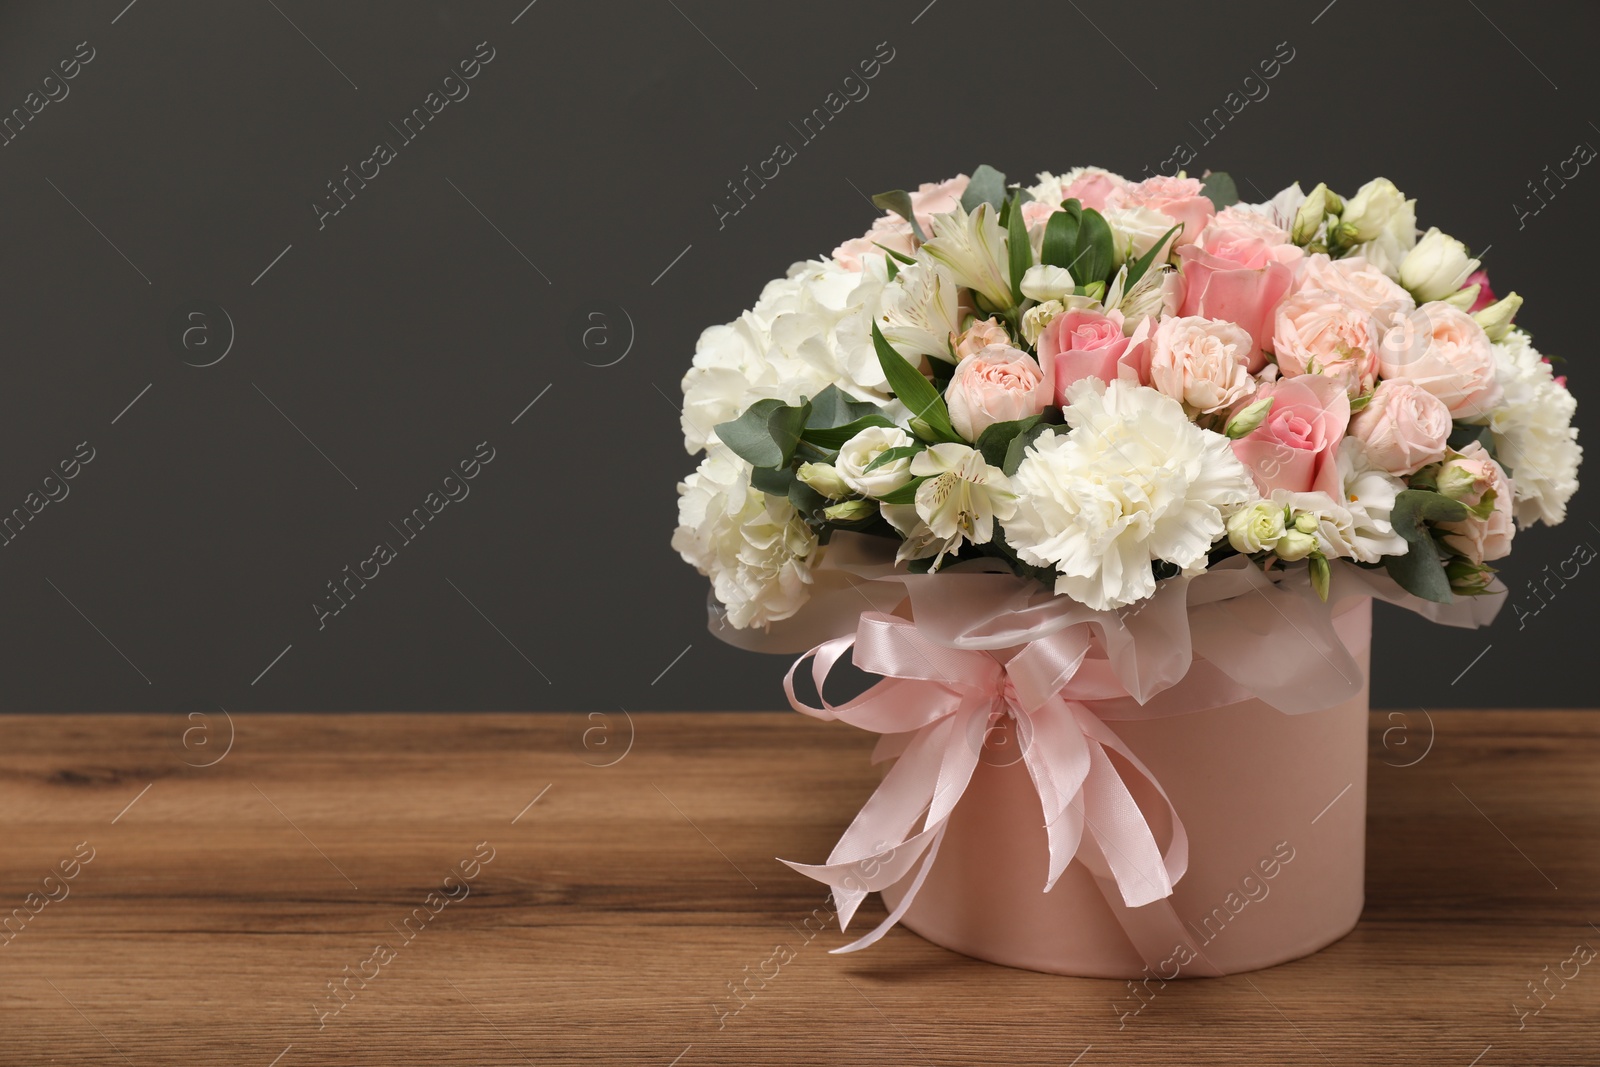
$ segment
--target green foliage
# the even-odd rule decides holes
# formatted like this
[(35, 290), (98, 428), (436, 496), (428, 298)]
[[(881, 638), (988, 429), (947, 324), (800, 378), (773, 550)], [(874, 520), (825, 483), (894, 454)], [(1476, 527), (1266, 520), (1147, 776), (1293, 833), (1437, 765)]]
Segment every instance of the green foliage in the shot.
[(898, 215), (907, 221), (919, 242), (926, 240), (914, 213), (910, 196), (905, 190), (892, 190), (874, 195), (871, 200), (874, 205)]
[(974, 445), (983, 455), (986, 463), (1003, 469), (1013, 440), (1030, 430), (1040, 423), (1042, 416), (1034, 415), (1022, 420), (995, 423), (983, 430)]
[(1015, 474), (1025, 456), (1025, 451), (1043, 432), (1053, 428), (1041, 421), (1012, 437), (1009, 442), (1004, 457), (1002, 470), (1008, 477)]
[(984, 163), (975, 169), (961, 198), (961, 207), (970, 214), (979, 204), (988, 203), (998, 212), (1006, 197), (1006, 181), (1004, 173), (998, 171)]
[(731, 450), (754, 466), (774, 468), (787, 466), (801, 438), (811, 407), (809, 401), (797, 406), (786, 405), (780, 400), (769, 399), (756, 402), (736, 419), (716, 426), (717, 435)]
[(957, 442), (961, 440), (951, 425), (947, 408), (941, 395), (928, 380), (885, 340), (876, 323), (872, 324), (872, 337), (879, 362), (892, 391), (911, 411), (914, 417), (920, 419), (938, 440)]
[(1398, 493), (1390, 519), (1396, 533), (1407, 541), (1409, 549), (1405, 555), (1386, 557), (1384, 562), (1390, 576), (1407, 591), (1426, 600), (1449, 604), (1453, 599), (1450, 583), (1439, 548), (1429, 527), (1429, 523), (1462, 521), (1470, 514), (1467, 505), (1429, 490), (1409, 489)]
[(1202, 192), (1213, 204), (1218, 212), (1239, 202), (1239, 196), (1236, 184), (1227, 172), (1212, 172), (1202, 180)]
[(1023, 277), (1028, 269), (1033, 265), (1033, 255), (1021, 209), (1021, 198), (1013, 198), (1007, 224), (1010, 283), (1014, 300), (1020, 305), (1024, 299), (1021, 288)]

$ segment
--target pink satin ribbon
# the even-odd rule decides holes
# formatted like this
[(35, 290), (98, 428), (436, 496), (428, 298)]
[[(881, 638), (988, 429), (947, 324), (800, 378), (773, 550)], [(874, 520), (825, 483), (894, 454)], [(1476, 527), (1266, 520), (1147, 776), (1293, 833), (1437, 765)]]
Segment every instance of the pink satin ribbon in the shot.
[[(899, 758), (822, 865), (786, 864), (799, 872), (831, 886), (843, 929), (869, 892), (882, 889), (917, 871), (909, 893), (878, 928), (839, 951), (856, 951), (875, 942), (902, 918), (936, 857), (947, 821), (970, 781), (992, 723), (1007, 713), (1016, 719), (1023, 759), (1041, 802), (1051, 857), (1044, 892), (1050, 890), (1082, 847), (1086, 828), (1127, 906), (1138, 907), (1167, 897), (1188, 866), (1188, 841), (1178, 814), (1148, 768), (1090, 708), (1091, 701), (1127, 696), (1104, 659), (1092, 659), (1089, 626), (1079, 625), (1030, 642), (1008, 658), (990, 652), (957, 649), (935, 643), (907, 620), (871, 610), (861, 615), (857, 633), (822, 643), (789, 670), (784, 688), (795, 709), (822, 719), (836, 719), (884, 735), (874, 759), (893, 753)], [(855, 665), (885, 679), (847, 704), (810, 707), (794, 694), (794, 675), (806, 658), (813, 659), (812, 677), (820, 695), (833, 666), (853, 647)], [(1164, 850), (1107, 751), (1119, 754), (1166, 803), (1172, 828)]]

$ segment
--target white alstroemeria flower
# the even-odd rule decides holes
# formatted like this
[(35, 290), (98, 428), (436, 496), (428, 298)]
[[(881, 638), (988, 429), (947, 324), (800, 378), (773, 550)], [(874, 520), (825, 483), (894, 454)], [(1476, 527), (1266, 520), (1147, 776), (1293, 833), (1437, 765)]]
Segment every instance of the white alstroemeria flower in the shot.
[(1073, 292), (1076, 284), (1069, 271), (1061, 267), (1043, 264), (1038, 264), (1028, 268), (1021, 282), (1021, 289), (1025, 297), (1041, 302), (1065, 298)]
[(983, 296), (996, 309), (1010, 308), (1014, 302), (1009, 283), (1009, 263), (1006, 232), (1000, 227), (993, 205), (979, 204), (970, 215), (958, 206), (953, 212), (935, 216), (932, 225), (935, 236), (926, 242), (921, 250), (949, 268), (957, 282)]
[(910, 470), (914, 476), (927, 478), (915, 491), (915, 512), (926, 525), (932, 537), (942, 542), (934, 567), (945, 554), (958, 548), (964, 540), (983, 545), (993, 538), (996, 519), (1004, 523), (1016, 512), (1016, 498), (1009, 480), (1000, 469), (989, 465), (975, 448), (956, 443), (940, 443), (932, 446), (912, 459)]
[(1152, 320), (1152, 328), (1164, 316), (1176, 314), (1182, 301), (1183, 283), (1180, 271), (1154, 265), (1131, 287), (1126, 286), (1127, 268), (1125, 263), (1113, 279), (1104, 299), (1104, 307), (1109, 310), (1113, 309), (1122, 312), (1124, 334), (1131, 337), (1146, 319)]
[(919, 254), (917, 263), (901, 266), (895, 279), (886, 284), (879, 296), (877, 321), (884, 338), (914, 364), (922, 354), (952, 362), (952, 338), (962, 332), (958, 282), (945, 267)]
[(1045, 431), (1028, 450), (1011, 483), (1019, 497), (1015, 516), (1006, 523), (1006, 537), (1026, 563), (1057, 570), (1055, 590), (1097, 610), (1114, 609), (1150, 596), (1156, 588), (1152, 565), (1158, 558), (1191, 572), (1203, 569), (1212, 544), (1224, 533), (1227, 514), (1257, 498), (1250, 473), (1235, 456), (1226, 437), (1194, 425), (1177, 402), (1154, 389), (1119, 380), (1108, 385), (1091, 376), (1069, 386), (1064, 412), (1072, 432)]

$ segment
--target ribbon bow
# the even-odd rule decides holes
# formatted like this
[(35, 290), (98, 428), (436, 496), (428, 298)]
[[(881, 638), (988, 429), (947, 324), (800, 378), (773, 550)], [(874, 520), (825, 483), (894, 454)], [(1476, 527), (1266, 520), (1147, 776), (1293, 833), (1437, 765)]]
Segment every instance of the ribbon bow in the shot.
[[(1085, 827), (1129, 908), (1168, 898), (1187, 868), (1188, 840), (1175, 808), (1149, 770), (1091, 708), (1093, 702), (1125, 700), (1128, 694), (1106, 659), (1092, 657), (1091, 625), (1077, 624), (1011, 649), (995, 652), (955, 648), (933, 641), (910, 621), (874, 610), (861, 614), (856, 633), (822, 642), (799, 659), (786, 674), (785, 690), (794, 709), (822, 719), (837, 719), (882, 735), (873, 759), (899, 758), (821, 866), (786, 862), (794, 870), (831, 886), (843, 930), (869, 892), (884, 889), (916, 871), (906, 896), (876, 929), (836, 952), (855, 951), (873, 944), (898, 922), (917, 895), (937, 855), (950, 816), (971, 780), (990, 729), (1004, 716), (1015, 718), (1021, 753), (1040, 800), (1049, 846), (1048, 892), (1083, 848)], [(1167, 805), (1172, 830), (1164, 851), (1107, 750), (1119, 754)], [(826, 678), (845, 652), (853, 648), (854, 665), (884, 678), (861, 696), (836, 707), (822, 697)], [(822, 708), (807, 706), (794, 694), (794, 674), (809, 657)]]

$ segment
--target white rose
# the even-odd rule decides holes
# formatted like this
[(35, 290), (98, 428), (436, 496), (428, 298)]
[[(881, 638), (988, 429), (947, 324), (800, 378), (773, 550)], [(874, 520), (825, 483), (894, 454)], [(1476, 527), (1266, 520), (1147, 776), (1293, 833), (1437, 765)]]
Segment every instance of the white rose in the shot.
[(679, 484), (679, 525), (673, 534), (672, 547), (712, 582), (713, 594), (727, 609), (727, 621), (735, 628), (761, 627), (792, 616), (810, 598), (811, 562), (817, 547), (816, 537), (787, 500), (768, 496), (748, 486), (752, 467), (718, 442), (712, 442), (698, 469)]
[[(1140, 259), (1174, 226), (1174, 219), (1150, 208), (1140, 207), (1123, 208), (1109, 208), (1102, 212), (1112, 232), (1114, 253), (1119, 261)], [(1182, 234), (1175, 234), (1165, 249), (1170, 257), (1173, 245)]]
[(911, 477), (909, 456), (884, 463), (869, 472), (865, 469), (886, 450), (914, 445), (914, 440), (910, 434), (896, 427), (869, 427), (855, 435), (841, 447), (834, 465), (837, 473), (851, 489), (868, 497), (881, 497), (904, 485)]
[(1165, 319), (1155, 330), (1150, 361), (1150, 383), (1161, 392), (1181, 402), (1191, 413), (1211, 413), (1231, 406), (1254, 392), (1257, 385), (1246, 369), (1254, 348), (1249, 332), (1230, 322), (1191, 316)]
[(1390, 278), (1397, 278), (1400, 262), (1416, 243), (1415, 200), (1407, 200), (1389, 180), (1380, 178), (1366, 184), (1345, 205), (1340, 228), (1356, 243), (1347, 254), (1361, 256)]
[(1443, 300), (1461, 289), (1469, 276), (1479, 266), (1479, 260), (1470, 257), (1464, 244), (1435, 228), (1431, 228), (1406, 255), (1399, 267), (1400, 282), (1419, 301)]

